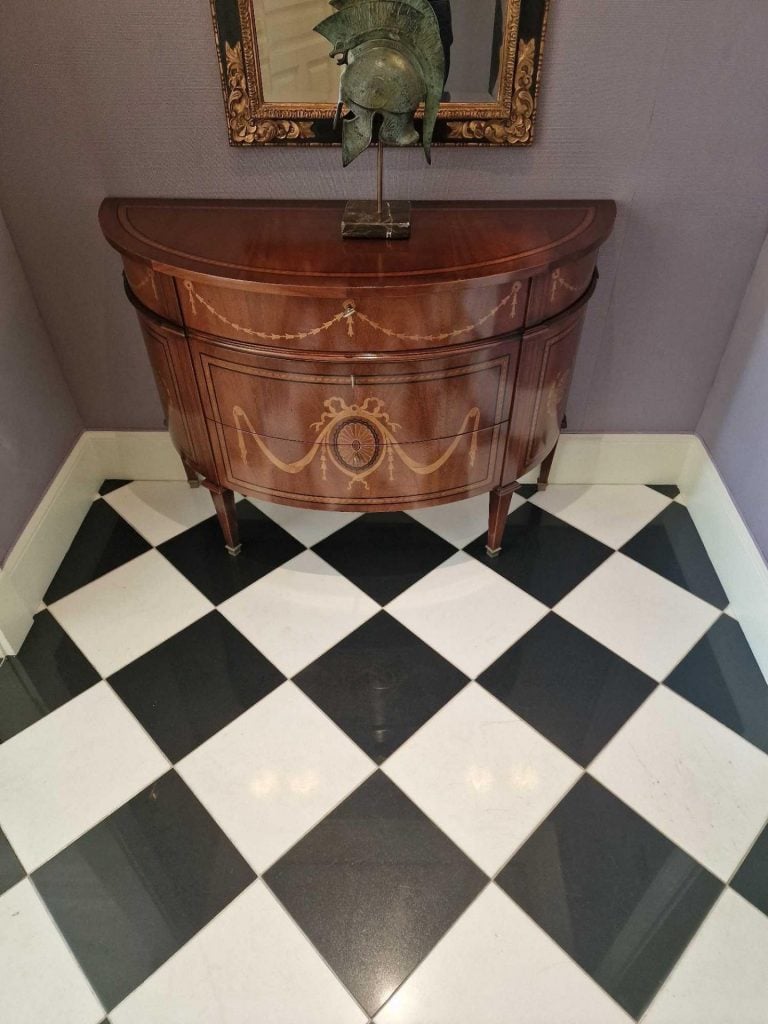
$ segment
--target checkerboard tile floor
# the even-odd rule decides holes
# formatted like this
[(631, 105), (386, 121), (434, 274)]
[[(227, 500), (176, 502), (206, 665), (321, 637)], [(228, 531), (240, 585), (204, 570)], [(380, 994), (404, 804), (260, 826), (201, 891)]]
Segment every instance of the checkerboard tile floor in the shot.
[(0, 667), (0, 987), (3, 1024), (102, 1024), (267, 1024), (609, 1024), (641, 1019), (649, 1024), (759, 1024), (768, 1011), (768, 690), (680, 496), (671, 487), (525, 487), (512, 504), (501, 557), (490, 561), (484, 552), (485, 498), (416, 513), (367, 516), (315, 513), (239, 501), (245, 548), (239, 560), (226, 555), (206, 494), (175, 483), (106, 481), (54, 579), (21, 653)]

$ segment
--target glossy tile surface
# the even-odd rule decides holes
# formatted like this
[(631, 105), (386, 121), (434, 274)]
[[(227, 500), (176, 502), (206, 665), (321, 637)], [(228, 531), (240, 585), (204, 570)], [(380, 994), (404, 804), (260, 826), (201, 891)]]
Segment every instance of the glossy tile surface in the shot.
[(296, 684), (358, 744), (376, 763), (381, 763), (467, 683), (468, 677), (385, 612), (380, 612), (295, 677)]
[(377, 1024), (506, 1024), (519, 1021), (529, 1024), (628, 1024), (632, 1020), (609, 996), (511, 900), (494, 884), (484, 891), (375, 1018)]
[(0, 895), (22, 880), (25, 875), (24, 869), (5, 835), (0, 830)]
[(49, 607), (52, 614), (103, 677), (109, 676), (212, 610), (212, 604), (156, 550), (152, 550), (73, 593)]
[(358, 513), (328, 512), (317, 509), (308, 510), (251, 499), (245, 499), (306, 546), (311, 547), (360, 517)]
[(202, 744), (283, 682), (286, 677), (218, 611), (212, 611), (110, 677), (112, 687), (170, 760), (175, 763)]
[(213, 507), (210, 494), (205, 488), (190, 488), (186, 481), (137, 481), (109, 493), (104, 500), (143, 537), (155, 547), (189, 528), (211, 517)]
[(179, 773), (257, 871), (263, 872), (376, 769), (372, 761), (290, 682), (278, 689), (177, 765)]
[(365, 514), (314, 547), (314, 551), (376, 601), (383, 605), (401, 593), (455, 553), (455, 547), (404, 513)]
[(24, 880), (0, 897), (0, 1018), (6, 1024), (98, 1024), (103, 1019), (104, 1011), (81, 971), (72, 953), (51, 919), (29, 880)]
[(732, 880), (732, 887), (766, 915), (768, 915), (768, 826), (766, 826), (758, 837)]
[(497, 877), (498, 884), (633, 1017), (644, 1011), (716, 899), (722, 885), (706, 870), (595, 781), (585, 775)]
[(477, 538), (466, 550), (496, 572), (525, 591), (538, 600), (551, 607), (602, 563), (612, 552), (607, 546), (530, 503), (526, 503), (510, 514), (503, 538), (501, 554), (490, 559), (485, 552), (486, 535)]
[(166, 771), (168, 762), (106, 683), (102, 682), (0, 747), (0, 825), (27, 871), (33, 871), (111, 811)]
[(489, 875), (494, 875), (581, 775), (578, 766), (512, 712), (507, 710), (475, 683), (470, 683), (387, 761), (383, 770), (415, 803)]
[(46, 604), (51, 604), (145, 552), (150, 549), (150, 545), (119, 515), (100, 497), (91, 506), (69, 550), (46, 592), (44, 599)]
[(717, 576), (687, 509), (674, 501), (648, 525), (622, 548), (623, 552), (673, 582), (713, 605), (722, 609), (728, 604), (728, 599)]
[(221, 613), (287, 676), (293, 676), (378, 612), (379, 605), (312, 551), (306, 551), (243, 590), (220, 606)]
[(723, 726), (664, 687), (659, 687), (592, 764), (589, 772), (724, 881), (731, 877), (768, 817), (768, 757)]
[(216, 516), (208, 519), (161, 545), (158, 550), (200, 591), (213, 603), (220, 603), (300, 553), (302, 544), (248, 502), (238, 502), (237, 513), (243, 550), (238, 557), (231, 557), (226, 550)]
[(364, 1024), (367, 1018), (264, 884), (257, 881), (244, 891), (210, 923), (111, 1013), (111, 1024), (147, 1024), (172, 1020), (174, 1024), (252, 1024), (259, 1022), (266, 1024)]
[(667, 686), (767, 753), (768, 749), (768, 685), (759, 668), (738, 622), (723, 614), (665, 681)]
[(524, 633), (547, 613), (547, 607), (464, 552), (459, 552), (387, 605), (387, 612), (471, 677), (475, 677), (504, 652), (513, 640)]
[(52, 916), (108, 1011), (112, 1008), (203, 927), (255, 879), (252, 870), (177, 775), (171, 771), (96, 826), (34, 874), (33, 880)]
[(661, 682), (719, 617), (717, 609), (622, 554), (616, 553), (566, 596), (555, 608), (558, 615), (656, 680)]
[[(761, 945), (768, 914), (766, 692), (734, 616), (615, 548), (633, 541), (680, 496), (670, 488), (525, 487), (512, 499), (509, 535), (517, 553), (492, 565), (485, 557), (486, 497), (393, 517), (323, 513), (238, 501), (245, 543), (242, 561), (226, 555), (207, 498), (182, 484), (117, 482), (96, 500), (152, 545), (41, 610), (22, 653), (0, 676), (0, 820), (0, 1021), (10, 1024), (398, 1024), (626, 1024), (643, 1012), (651, 1024), (750, 1024), (764, 991)], [(105, 541), (97, 529), (82, 565), (98, 563)]]
[(487, 883), (487, 877), (385, 776), (377, 772), (328, 816), (264, 875), (267, 883), (302, 928), (334, 971), (369, 1014), (374, 1015)]
[(99, 681), (99, 675), (48, 611), (43, 609), (37, 615), (17, 657), (8, 657), (0, 667), (0, 743), (12, 737), (84, 691)]
[(587, 766), (654, 689), (655, 683), (649, 677), (552, 612), (536, 625), (479, 677), (479, 682), (491, 693), (581, 765)]
[(556, 485), (534, 495), (530, 500), (532, 505), (543, 509), (576, 528), (613, 548), (618, 548), (634, 536), (663, 510), (669, 503), (667, 498), (647, 487), (638, 485), (608, 485), (592, 486)]
[(644, 1020), (645, 1024), (727, 1024), (732, 1021), (742, 1024), (763, 1024), (768, 1014), (768, 919), (731, 891), (725, 891), (669, 978)]

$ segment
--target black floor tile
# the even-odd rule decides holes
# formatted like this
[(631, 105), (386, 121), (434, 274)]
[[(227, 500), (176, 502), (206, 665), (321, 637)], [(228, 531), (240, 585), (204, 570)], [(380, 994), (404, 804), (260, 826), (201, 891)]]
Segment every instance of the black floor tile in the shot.
[(724, 614), (664, 682), (673, 690), (767, 753), (768, 749), (768, 686), (738, 623)]
[(486, 535), (482, 536), (470, 544), (465, 550), (492, 569), (551, 608), (613, 553), (610, 548), (528, 502), (509, 514), (502, 542), (502, 552), (495, 558), (489, 558), (486, 552)]
[(723, 886), (716, 878), (590, 777), (584, 776), (498, 875), (498, 884), (629, 1013), (638, 1018), (652, 999), (703, 920)]
[(768, 827), (766, 827), (757, 840), (731, 882), (731, 887), (768, 916)]
[(163, 555), (215, 604), (219, 604), (305, 550), (303, 545), (249, 502), (239, 502), (237, 508), (242, 548), (241, 554), (233, 558), (226, 550), (224, 540), (216, 517), (206, 520), (159, 546)]
[(103, 500), (97, 499), (91, 506), (75, 538), (45, 595), (45, 603), (49, 605), (92, 581), (151, 549), (151, 545), (145, 540)]
[(379, 764), (383, 761), (467, 684), (469, 678), (385, 612), (380, 612), (297, 675), (294, 682)]
[(553, 613), (550, 613), (480, 676), (478, 681), (488, 690), (576, 761), (586, 766), (655, 688), (656, 683), (640, 671)]
[(119, 479), (107, 479), (102, 483), (98, 493), (103, 496), (112, 492), (132, 482), (131, 481)]
[(24, 878), (26, 873), (7, 839), (0, 829), (0, 896), (5, 892)]
[(121, 698), (172, 762), (178, 761), (277, 687), (286, 678), (249, 641), (215, 610), (191, 625), (111, 677), (110, 682)]
[(486, 884), (487, 878), (384, 774), (377, 772), (272, 867), (266, 873), (265, 880), (347, 987), (372, 1017), (419, 963)]
[(403, 512), (366, 514), (314, 546), (316, 553), (383, 606), (392, 600), (455, 553), (457, 549)]
[(44, 610), (35, 616), (32, 627), (23, 644), (18, 656), (8, 658), (0, 669), (0, 742), (7, 740), (99, 681), (99, 675), (48, 611)]
[(524, 484), (519, 487), (515, 493), (524, 499), (528, 499), (537, 494), (539, 489), (537, 484)]
[(675, 485), (657, 484), (651, 484), (646, 486), (671, 499), (678, 497), (680, 493), (679, 487)]
[(728, 600), (687, 509), (677, 503), (672, 503), (625, 545), (621, 549), (622, 553), (632, 558), (707, 602), (722, 609), (727, 606)]
[(254, 873), (177, 774), (169, 772), (35, 872), (32, 878), (54, 919), (100, 998), (109, 1011), (213, 918), (255, 879)]

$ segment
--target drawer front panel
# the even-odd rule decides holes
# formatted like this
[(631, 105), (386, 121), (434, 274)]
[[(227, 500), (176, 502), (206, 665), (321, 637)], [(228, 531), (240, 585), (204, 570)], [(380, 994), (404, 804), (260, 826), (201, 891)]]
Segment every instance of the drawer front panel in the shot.
[(581, 259), (559, 266), (546, 275), (532, 279), (531, 299), (527, 317), (528, 324), (532, 325), (549, 319), (566, 310), (581, 298), (589, 287), (594, 273), (597, 253), (592, 253)]
[(507, 460), (504, 475), (504, 482), (516, 479), (541, 462), (557, 442), (571, 384), (573, 369), (585, 313), (582, 309), (557, 327), (543, 328), (529, 332), (524, 338), (509, 436)]
[(178, 324), (182, 322), (173, 278), (155, 271), (149, 263), (123, 255), (123, 262), (125, 277), (134, 296), (146, 307), (165, 319)]
[[(508, 419), (511, 390), (508, 379), (515, 366), (508, 353), (487, 358), (487, 351), (462, 359), (446, 360), (443, 364), (419, 362), (417, 370), (390, 363), (386, 372), (368, 372), (370, 364), (324, 365), (299, 363), (297, 369), (285, 370), (286, 361), (270, 360), (255, 353), (233, 351), (194, 339), (195, 358), (207, 417), (224, 425), (270, 437), (315, 442), (341, 414), (354, 415), (382, 428), (390, 439), (403, 443), (453, 436), (467, 431), (491, 426)], [(516, 342), (511, 347), (516, 356)]]
[(506, 434), (506, 425), (471, 431), (451, 438), (403, 444), (389, 443), (368, 426), (350, 420), (317, 444), (263, 437), (209, 421), (209, 428), (220, 475), (233, 490), (280, 501), (284, 500), (330, 508), (364, 508), (396, 502), (403, 505), (435, 502), (488, 490), (495, 482), (496, 463)]
[(173, 346), (178, 345), (186, 347), (186, 341), (183, 334), (152, 324), (143, 317), (139, 317), (142, 331), (161, 402), (165, 420), (175, 448), (192, 460), (194, 455), (186, 409), (181, 393), (177, 376), (174, 370), (174, 359)]
[(529, 282), (525, 280), (509, 284), (459, 287), (403, 297), (384, 297), (375, 293), (337, 298), (310, 298), (220, 287), (179, 278), (177, 282), (184, 322), (191, 329), (238, 341), (266, 345), (284, 344), (295, 350), (352, 352), (369, 351), (389, 351), (437, 348), (456, 342), (470, 342), (512, 333), (522, 328)]

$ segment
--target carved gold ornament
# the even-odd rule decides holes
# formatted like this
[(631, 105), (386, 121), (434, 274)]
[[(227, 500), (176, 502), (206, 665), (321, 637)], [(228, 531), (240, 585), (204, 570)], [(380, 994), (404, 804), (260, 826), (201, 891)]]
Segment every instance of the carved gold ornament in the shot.
[(278, 458), (260, 435), (241, 406), (235, 406), (232, 411), (234, 422), (238, 430), (238, 443), (241, 459), (246, 466), (250, 457), (246, 440), (249, 436), (272, 465), (281, 471), (293, 475), (300, 473), (313, 463), (319, 453), (323, 480), (327, 480), (327, 466), (329, 459), (338, 471), (349, 477), (348, 490), (358, 484), (369, 490), (367, 479), (387, 460), (390, 481), (394, 480), (395, 457), (412, 472), (421, 476), (431, 476), (449, 461), (467, 433), (472, 433), (468, 456), (470, 467), (475, 463), (480, 426), (480, 410), (476, 407), (469, 410), (451, 443), (439, 458), (428, 464), (419, 463), (399, 444), (395, 436), (400, 424), (392, 423), (383, 400), (372, 397), (359, 404), (348, 405), (342, 397), (332, 397), (324, 401), (324, 411), (319, 420), (310, 427), (318, 436), (302, 459), (289, 463)]
[(346, 321), (349, 338), (355, 337), (355, 324), (358, 319), (373, 329), (389, 337), (408, 342), (423, 342), (446, 341), (476, 330), (511, 304), (510, 318), (514, 319), (517, 313), (518, 299), (523, 284), (519, 281), (514, 282), (510, 291), (503, 299), (476, 322), (442, 333), (421, 335), (397, 332), (371, 318), (358, 309), (354, 300), (346, 300), (341, 311), (326, 321), (306, 331), (295, 333), (278, 333), (262, 331), (233, 322), (221, 313), (197, 291), (192, 281), (186, 280), (185, 286), (193, 315), (197, 315), (197, 302), (222, 324), (239, 333), (266, 341), (299, 341), (330, 330), (336, 324)]
[(536, 39), (524, 40), (520, 39), (519, 44), (510, 118), (502, 120), (488, 120), (478, 119), (466, 121), (447, 121), (448, 139), (497, 145), (524, 145), (531, 142), (533, 131), (533, 122), (535, 106), (533, 95), (536, 43)]
[(251, 99), (248, 90), (243, 54), (242, 45), (239, 41), (233, 46), (226, 42), (226, 75), (228, 120), (231, 138), (234, 144), (240, 145), (265, 144), (315, 138), (310, 122), (285, 119), (258, 119), (253, 116)]

